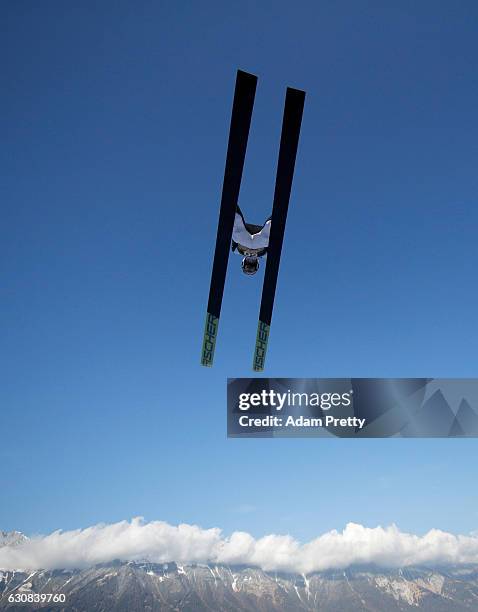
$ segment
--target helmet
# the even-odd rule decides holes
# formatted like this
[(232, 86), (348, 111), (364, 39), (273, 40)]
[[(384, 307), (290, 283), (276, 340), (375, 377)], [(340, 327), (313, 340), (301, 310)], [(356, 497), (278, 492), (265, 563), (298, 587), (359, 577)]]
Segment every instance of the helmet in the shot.
[(243, 259), (241, 264), (243, 272), (248, 275), (254, 275), (258, 271), (259, 267), (259, 261), (258, 257), (252, 256), (245, 256)]

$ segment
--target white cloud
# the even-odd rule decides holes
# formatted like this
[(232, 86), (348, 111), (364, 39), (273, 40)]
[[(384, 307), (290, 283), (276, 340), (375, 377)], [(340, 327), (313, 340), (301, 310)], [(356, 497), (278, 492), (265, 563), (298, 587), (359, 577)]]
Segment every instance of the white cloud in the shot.
[(116, 559), (129, 560), (148, 560), (155, 562), (250, 564), (268, 571), (285, 571), (307, 573), (334, 568), (344, 568), (353, 564), (373, 563), (386, 567), (420, 565), (478, 563), (478, 535), (455, 535), (434, 529), (422, 536), (402, 532), (395, 526), (369, 528), (350, 522), (342, 532), (332, 530), (303, 545), (288, 535), (269, 535), (256, 539), (246, 532), (236, 532), (225, 538), (218, 528), (207, 529), (185, 524), (173, 526), (161, 521), (145, 522), (140, 518), (107, 525), (101, 524), (80, 530), (55, 532), (46, 536), (37, 536), (16, 546), (0, 546), (0, 569), (44, 569), (81, 568)]

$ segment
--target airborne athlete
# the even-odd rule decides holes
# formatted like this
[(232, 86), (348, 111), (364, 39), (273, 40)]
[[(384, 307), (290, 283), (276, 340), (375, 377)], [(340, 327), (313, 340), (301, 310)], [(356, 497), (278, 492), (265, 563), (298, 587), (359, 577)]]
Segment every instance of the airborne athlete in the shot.
[(257, 82), (257, 76), (238, 70), (237, 74), (230, 128), (218, 225), (201, 359), (202, 365), (212, 367), (230, 249), (243, 255), (242, 269), (245, 274), (254, 275), (259, 267), (259, 258), (267, 254), (253, 365), (254, 371), (262, 371), (264, 366), (277, 282), (282, 247), (298, 144), (305, 97), (305, 92), (287, 87), (272, 210), (272, 216), (261, 226), (246, 223), (238, 204), (240, 188)]
[(237, 204), (234, 222), (232, 237), (232, 252), (236, 251), (243, 256), (242, 265), (243, 272), (248, 275), (253, 275), (259, 270), (259, 258), (265, 255), (267, 251), (271, 226), (271, 218), (270, 216), (262, 226), (246, 223), (243, 214)]

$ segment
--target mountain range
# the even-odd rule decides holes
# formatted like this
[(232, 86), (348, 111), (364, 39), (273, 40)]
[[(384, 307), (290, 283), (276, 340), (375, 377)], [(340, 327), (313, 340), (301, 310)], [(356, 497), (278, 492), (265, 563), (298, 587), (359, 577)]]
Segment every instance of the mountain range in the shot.
[[(345, 570), (327, 571), (306, 575), (266, 572), (256, 567), (208, 564), (182, 565), (176, 563), (158, 564), (143, 561), (125, 562), (120, 560), (84, 569), (66, 569), (27, 571), (21, 570), (0, 570), (0, 610), (18, 611), (35, 610), (62, 612), (174, 612), (246, 612), (250, 611), (273, 612), (317, 611), (322, 612), (366, 612), (419, 611), (442, 612), (478, 610), (478, 566), (416, 567), (385, 569), (375, 566), (350, 567)], [(0, 532), (0, 546), (16, 546), (26, 539), (20, 532)], [(40, 594), (64, 595), (64, 602), (34, 602)]]

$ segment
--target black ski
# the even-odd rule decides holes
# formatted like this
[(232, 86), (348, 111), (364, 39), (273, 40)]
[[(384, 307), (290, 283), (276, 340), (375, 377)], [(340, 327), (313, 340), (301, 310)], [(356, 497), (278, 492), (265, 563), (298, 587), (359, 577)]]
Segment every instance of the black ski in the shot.
[(240, 187), (257, 83), (257, 76), (238, 70), (236, 80), (223, 185), (215, 251), (214, 256), (203, 343), (201, 363), (205, 366), (212, 366), (219, 321), (232, 236), (236, 205), (238, 204)]
[(283, 241), (293, 177), (306, 92), (287, 87), (278, 161), (271, 224), (271, 232), (269, 242), (256, 341), (253, 364), (253, 370), (262, 371), (264, 366), (272, 316), (275, 295)]

